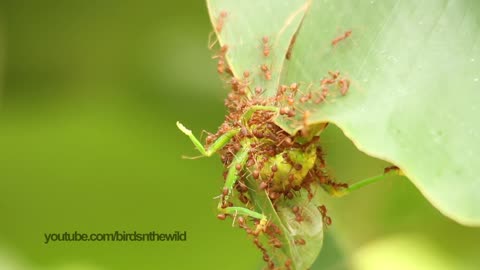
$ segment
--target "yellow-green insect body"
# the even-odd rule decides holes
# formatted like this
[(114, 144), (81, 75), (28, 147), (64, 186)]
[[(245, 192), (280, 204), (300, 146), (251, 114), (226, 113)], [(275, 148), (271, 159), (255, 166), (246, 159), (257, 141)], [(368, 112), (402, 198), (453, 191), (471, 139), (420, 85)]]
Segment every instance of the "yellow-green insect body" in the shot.
[[(273, 176), (273, 180), (271, 183), (271, 189), (280, 192), (285, 191), (287, 187), (300, 186), (305, 178), (308, 172), (314, 167), (316, 158), (316, 148), (315, 144), (310, 144), (305, 149), (297, 148), (286, 150), (268, 159), (265, 163), (260, 173), (261, 179), (269, 179)], [(272, 167), (276, 167), (276, 171), (272, 172)]]

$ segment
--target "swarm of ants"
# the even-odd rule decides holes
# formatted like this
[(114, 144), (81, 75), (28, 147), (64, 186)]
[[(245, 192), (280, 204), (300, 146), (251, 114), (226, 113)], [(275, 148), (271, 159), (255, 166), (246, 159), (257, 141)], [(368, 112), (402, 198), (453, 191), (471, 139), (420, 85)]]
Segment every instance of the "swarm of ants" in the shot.
[[(262, 74), (260, 82), (254, 81), (251, 71), (245, 70), (241, 76), (235, 76), (227, 63), (228, 45), (224, 43), (214, 57), (217, 61), (217, 71), (227, 82), (230, 91), (225, 101), (225, 105), (228, 111), (225, 120), (215, 134), (209, 134), (206, 138), (204, 147), (196, 145), (205, 156), (215, 152), (219, 153), (225, 169), (224, 174), (225, 185), (221, 191), (218, 218), (224, 220), (231, 216), (237, 224), (251, 236), (255, 245), (262, 253), (268, 269), (292, 269), (292, 258), (284, 259), (283, 266), (276, 265), (268, 250), (281, 249), (285, 243), (281, 240), (282, 230), (273, 222), (258, 217), (263, 215), (255, 212), (251, 189), (265, 192), (274, 207), (282, 200), (291, 200), (299, 196), (302, 191), (308, 193), (308, 200), (312, 200), (315, 191), (311, 188), (315, 184), (337, 190), (348, 187), (347, 184), (335, 182), (327, 172), (323, 151), (320, 145), (319, 129), (313, 128), (309, 121), (312, 111), (304, 109), (308, 104), (310, 108), (323, 105), (331, 96), (343, 96), (347, 94), (350, 86), (350, 80), (342, 76), (339, 71), (331, 71), (323, 78), (316, 83), (304, 84), (294, 82), (288, 85), (280, 85), (274, 96), (266, 97), (261, 84), (262, 80), (272, 80), (272, 69), (266, 64), (260, 64), (258, 72)], [(290, 134), (274, 123), (277, 117), (283, 117), (303, 127), (296, 134)], [(259, 56), (266, 60), (272, 54), (269, 36), (258, 37), (261, 44)], [(295, 217), (295, 222), (301, 223), (305, 220), (301, 206), (296, 205), (290, 208)], [(216, 32), (220, 33), (228, 17), (227, 12), (222, 11), (217, 19)], [(323, 205), (319, 205), (318, 210), (323, 218), (324, 226), (331, 225), (331, 219), (327, 214), (327, 208)], [(348, 31), (343, 35), (330, 42), (333, 47), (350, 35), (352, 31)], [(307, 244), (306, 239), (296, 238), (293, 244), (302, 246)], [(287, 60), (291, 58), (291, 48), (296, 37), (294, 37), (286, 56)], [(180, 129), (192, 139), (191, 132), (181, 125)], [(234, 203), (241, 203), (243, 207), (236, 207)], [(263, 242), (259, 236), (266, 237)]]

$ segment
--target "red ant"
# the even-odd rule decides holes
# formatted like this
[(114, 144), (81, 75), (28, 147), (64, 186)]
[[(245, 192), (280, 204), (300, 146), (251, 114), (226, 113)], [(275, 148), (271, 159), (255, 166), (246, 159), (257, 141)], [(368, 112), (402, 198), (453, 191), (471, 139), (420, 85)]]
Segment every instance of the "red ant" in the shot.
[(297, 245), (305, 245), (306, 243), (306, 241), (305, 240), (300, 238), (300, 239), (293, 240), (295, 241), (293, 242)]
[(302, 96), (299, 101), (302, 103), (306, 103), (308, 101), (312, 98), (312, 94), (310, 91), (309, 93)]
[(271, 168), (271, 171), (274, 173), (278, 171), (278, 167), (275, 163)]
[(254, 89), (256, 94), (259, 95), (263, 92), (263, 89), (261, 87), (257, 86), (258, 87), (254, 87), (256, 88)]
[(238, 222), (240, 228), (247, 229), (245, 218), (241, 216), (240, 215), (237, 219), (237, 223)]
[(339, 42), (347, 38), (351, 35), (352, 31), (353, 30), (349, 30), (347, 31), (340, 36), (339, 36), (332, 40), (331, 44), (332, 46), (336, 46)]
[(288, 270), (292, 269), (290, 268), (292, 264), (292, 263), (291, 259), (287, 259), (285, 263), (285, 266), (287, 270)]
[(290, 90), (294, 93), (296, 93), (299, 88), (299, 84), (297, 83), (292, 83), (289, 88), (290, 88)]
[(328, 226), (330, 226), (332, 223), (332, 221), (330, 217), (329, 216), (325, 216), (325, 219), (324, 217), (323, 222)]
[(340, 93), (341, 91), (342, 96), (345, 96), (347, 93), (349, 89), (350, 85), (350, 80), (345, 78), (343, 78), (339, 80), (338, 84), (340, 88)]
[(332, 224), (332, 220), (331, 219), (327, 214), (327, 207), (326, 209), (325, 205), (322, 205), (317, 207), (320, 212), (322, 216), (323, 222), (325, 225), (330, 226)]
[(273, 239), (269, 240), (269, 243), (276, 248), (281, 248), (282, 246), (282, 245), (281, 241), (277, 238), (271, 238)]
[(302, 211), (301, 210), (298, 206), (294, 206), (292, 209), (292, 211), (295, 215), (295, 220), (300, 223), (305, 220), (301, 214)]
[(302, 223), (300, 222), (304, 221), (304, 217), (300, 214), (302, 213), (296, 213), (296, 215), (295, 219), (298, 223)]
[(390, 167), (386, 167), (384, 170), (384, 174), (386, 174), (390, 172), (391, 171), (397, 171), (400, 169), (396, 166), (388, 166)]
[(336, 80), (331, 78), (324, 78), (326, 79), (322, 79), (321, 84), (321, 86), (325, 86), (335, 83)]
[(339, 77), (340, 73), (339, 71), (334, 71), (336, 72), (330, 71), (328, 71), (329, 75), (334, 79), (337, 79)]
[(328, 71), (328, 72), (331, 77), (332, 78), (326, 78), (322, 79), (321, 84), (322, 87), (324, 87), (335, 83), (336, 82), (338, 77), (339, 77), (340, 73), (339, 71), (334, 72), (330, 71)]
[(222, 30), (224, 25), (224, 22), (228, 14), (226, 11), (222, 11), (221, 10), (220, 15), (217, 20), (216, 29), (216, 30), (219, 34)]
[(253, 178), (256, 180), (259, 178), (260, 174), (259, 170), (255, 169), (252, 173)]
[(250, 72), (247, 70), (243, 72), (243, 78), (244, 76), (243, 82), (240, 80), (236, 78), (232, 78), (230, 82), (233, 91), (237, 92), (242, 95), (246, 94), (247, 89), (250, 84), (250, 82), (248, 79), (250, 76)]
[(295, 99), (292, 97), (288, 97), (287, 100), (287, 102), (289, 106), (293, 106), (295, 102)]
[(317, 98), (314, 102), (314, 103), (318, 104), (326, 100), (326, 99), (328, 95), (328, 91), (329, 91), (327, 87), (323, 86), (322, 85), (321, 92), (319, 94), (318, 100)]
[(217, 65), (217, 71), (219, 74), (223, 74), (225, 71), (225, 63), (223, 59), (219, 59)]
[(280, 197), (280, 193), (274, 191), (270, 191), (268, 195), (271, 200), (273, 201), (279, 198)]
[(269, 40), (268, 36), (264, 36), (262, 39), (263, 47), (263, 54), (266, 58), (267, 57), (270, 55), (270, 48), (271, 50), (269, 43), (268, 45), (269, 41)]
[(261, 182), (259, 188), (260, 190), (264, 190), (267, 189), (268, 185), (269, 184), (265, 182)]
[(320, 212), (322, 215), (323, 216), (325, 216), (327, 212), (327, 210), (325, 206), (326, 205), (322, 205), (317, 207)]
[(222, 74), (226, 71), (229, 73), (231, 73), (231, 71), (225, 61), (225, 56), (228, 50), (228, 45), (223, 45), (220, 50), (220, 53), (212, 57), (213, 59), (218, 58), (217, 68), (217, 72), (220, 74)]
[(263, 64), (261, 67), (262, 72), (263, 71), (265, 79), (267, 80), (271, 80), (271, 72), (267, 65)]

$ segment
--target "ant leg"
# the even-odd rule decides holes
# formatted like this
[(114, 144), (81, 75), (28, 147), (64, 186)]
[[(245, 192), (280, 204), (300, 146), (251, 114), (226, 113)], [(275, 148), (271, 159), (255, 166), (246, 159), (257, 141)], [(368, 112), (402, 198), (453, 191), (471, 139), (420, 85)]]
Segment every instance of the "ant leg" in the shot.
[(217, 151), (227, 144), (233, 136), (235, 136), (239, 131), (239, 129), (234, 129), (230, 130), (218, 138), (215, 142), (210, 145), (208, 149), (205, 149), (204, 147), (197, 138), (193, 135), (192, 131), (188, 129), (179, 122), (177, 121), (176, 125), (184, 134), (188, 136), (195, 146), (200, 153), (204, 156), (210, 157), (211, 156)]

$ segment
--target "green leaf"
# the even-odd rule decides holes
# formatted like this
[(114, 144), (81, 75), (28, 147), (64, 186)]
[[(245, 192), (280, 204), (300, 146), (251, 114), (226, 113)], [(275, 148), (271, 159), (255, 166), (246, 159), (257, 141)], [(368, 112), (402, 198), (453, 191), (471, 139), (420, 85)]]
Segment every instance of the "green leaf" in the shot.
[[(264, 245), (277, 267), (284, 266), (288, 259), (292, 262), (291, 269), (308, 269), (315, 261), (319, 254), (323, 244), (323, 230), (324, 226), (322, 216), (316, 207), (321, 204), (321, 199), (318, 192), (310, 201), (308, 198), (308, 193), (303, 190), (291, 200), (277, 200), (274, 208), (265, 191), (260, 190), (256, 181), (250, 178), (247, 183), (249, 187), (250, 196), (254, 204), (257, 211), (269, 217), (269, 222), (272, 222), (281, 229), (282, 233), (280, 239), (282, 245), (281, 252), (268, 244)], [(302, 216), (305, 220), (297, 223), (295, 215), (292, 210), (293, 206), (300, 206)], [(300, 245), (295, 242), (303, 239), (306, 243)], [(319, 185), (313, 186), (314, 190), (320, 189)]]
[[(331, 122), (339, 126), (361, 151), (399, 166), (406, 175), (441, 212), (460, 223), (468, 225), (480, 225), (480, 182), (475, 170), (480, 161), (476, 153), (480, 153), (480, 131), (476, 120), (480, 107), (480, 47), (479, 43), (480, 19), (480, 3), (473, 0), (445, 1), (431, 0), (423, 1), (405, 0), (365, 1), (329, 0), (307, 1), (259, 1), (209, 0), (208, 5), (213, 26), (218, 26), (222, 12), (227, 15), (221, 20), (222, 28), (217, 34), (220, 45), (229, 45), (226, 57), (235, 77), (242, 78), (244, 71), (250, 71), (250, 90), (258, 86), (263, 88), (265, 97), (274, 96), (280, 84), (300, 83), (300, 94), (320, 92), (320, 81), (328, 75), (328, 71), (340, 71), (342, 77), (352, 81), (348, 93), (342, 97), (337, 86), (331, 87), (327, 100), (320, 104), (297, 104), (297, 112), (309, 111), (308, 125)], [(258, 210), (264, 212), (281, 224), (286, 233), (290, 216), (282, 208), (288, 209), (291, 205), (268, 206), (269, 198), (258, 192), (255, 198), (264, 202), (256, 203)], [(304, 122), (300, 113), (293, 122), (278, 117), (277, 124), (290, 133), (300, 130)], [(268, 36), (271, 53), (267, 58), (262, 53), (262, 36)], [(272, 80), (265, 80), (260, 69), (264, 63), (272, 69)], [(350, 30), (353, 34), (333, 47), (331, 41)], [(304, 265), (295, 259), (297, 270), (310, 266), (310, 257), (303, 255), (309, 251), (303, 250), (301, 257), (308, 257)], [(286, 238), (290, 249), (283, 250), (287, 256), (293, 255), (295, 246)], [(296, 40), (289, 60), (284, 59), (292, 40)], [(311, 249), (312, 254), (318, 254), (322, 244)]]
[[(312, 200), (308, 200), (308, 195), (306, 191), (302, 191), (300, 196), (295, 196), (294, 199), (288, 200), (281, 200), (277, 206), (276, 211), (281, 221), (286, 229), (286, 234), (288, 238), (295, 269), (308, 269), (315, 261), (319, 254), (323, 244), (323, 230), (324, 226), (322, 216), (317, 208), (318, 205), (321, 205), (321, 200), (318, 194)], [(295, 215), (292, 211), (293, 206), (298, 206), (301, 205), (302, 216), (305, 220), (300, 223), (295, 220)], [(295, 240), (299, 240), (301, 239), (305, 240), (305, 245), (301, 245), (295, 244)], [(317, 190), (321, 188), (318, 185)]]
[[(265, 62), (261, 54), (261, 35), (276, 36), (271, 59), (273, 80), (266, 82), (255, 72), (254, 84), (266, 85), (265, 96), (274, 96), (278, 87), (277, 75), (284, 84), (299, 82), (305, 91), (310, 82), (309, 91), (320, 91), (320, 80), (328, 75), (328, 71), (338, 71), (352, 82), (348, 93), (344, 98), (333, 88), (325, 103), (318, 105), (302, 105), (297, 109), (312, 111), (307, 123), (331, 122), (339, 126), (360, 150), (370, 155), (396, 164), (420, 190), (428, 200), (444, 214), (462, 224), (476, 226), (480, 225), (480, 180), (475, 170), (480, 162), (480, 140), (477, 116), (480, 111), (480, 45), (479, 41), (480, 23), (480, 3), (474, 0), (452, 1), (424, 1), (404, 0), (370, 1), (312, 1), (303, 22), (302, 17), (309, 2), (299, 1), (209, 1), (209, 7), (214, 25), (221, 10), (226, 10), (229, 14), (219, 38), (222, 44), (228, 44), (231, 48), (227, 58), (238, 78), (243, 70), (253, 70)], [(280, 118), (276, 122), (291, 134), (301, 128), (302, 121), (286, 121)], [(301, 24), (290, 61), (284, 61), (290, 39)], [(332, 47), (331, 40), (352, 29), (352, 35)]]
[[(277, 1), (272, 0), (264, 1), (213, 0), (207, 1), (210, 17), (220, 44), (229, 46), (226, 58), (236, 78), (242, 78), (244, 71), (249, 71), (252, 87), (260, 86), (267, 91), (273, 91), (277, 88), (286, 53), (293, 35), (297, 31), (309, 5), (309, 1), (305, 0)], [(268, 66), (272, 75), (271, 80), (266, 80), (260, 68), (264, 64)], [(269, 38), (267, 46), (270, 50), (270, 54), (267, 58), (263, 53), (264, 46), (263, 41), (264, 36)], [(221, 18), (222, 13), (226, 14), (225, 18)], [(221, 32), (217, 31), (220, 23)]]
[[(337, 94), (316, 108), (302, 106), (312, 111), (310, 123), (331, 121), (339, 126), (361, 151), (396, 164), (421, 191), (442, 213), (463, 224), (470, 225), (480, 225), (480, 181), (477, 170), (480, 160), (480, 129), (478, 118), (480, 111), (480, 2), (471, 0), (455, 1), (353, 1), (340, 0), (336, 1), (314, 1), (300, 29), (291, 60), (285, 71), (284, 82), (295, 81), (317, 82), (330, 71), (337, 70), (352, 81), (349, 93), (344, 98)], [(349, 29), (353, 34), (333, 47), (330, 41)], [(293, 130), (280, 119), (279, 123), (287, 129)]]
[[(220, 44), (229, 46), (226, 58), (235, 77), (242, 78), (245, 70), (250, 72), (251, 89), (258, 86), (265, 90), (265, 94), (277, 89), (286, 54), (293, 36), (299, 28), (310, 2), (305, 0), (283, 1), (242, 1), (230, 0), (226, 1), (212, 0), (207, 1), (211, 19)], [(283, 267), (289, 259), (292, 264), (289, 269), (307, 269), (313, 264), (321, 249), (323, 242), (323, 224), (322, 217), (316, 206), (321, 204), (318, 195), (309, 201), (307, 192), (301, 192), (292, 200), (278, 200), (274, 208), (265, 192), (258, 189), (258, 184), (253, 181), (249, 183), (252, 200), (258, 212), (265, 214), (282, 232), (281, 242), (282, 246), (281, 250), (277, 250), (271, 245), (264, 244), (277, 267)], [(295, 222), (295, 215), (292, 211), (292, 205), (301, 205), (303, 210), (302, 214), (305, 220), (301, 223)], [(271, 81), (266, 79), (261, 69), (261, 65), (267, 65), (272, 75)], [(263, 37), (268, 37), (269, 41), (266, 45), (270, 52), (268, 56), (264, 55)], [(296, 240), (304, 240), (306, 244), (302, 245), (295, 244)]]

